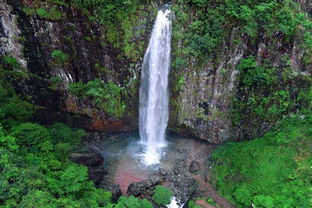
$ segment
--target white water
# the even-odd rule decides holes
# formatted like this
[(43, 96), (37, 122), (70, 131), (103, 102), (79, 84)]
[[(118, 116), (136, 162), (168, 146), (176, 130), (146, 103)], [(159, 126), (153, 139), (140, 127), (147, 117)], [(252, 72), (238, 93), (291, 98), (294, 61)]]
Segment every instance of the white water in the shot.
[(175, 196), (174, 195), (171, 199), (171, 203), (165, 207), (170, 208), (181, 208), (185, 205), (184, 204), (180, 205), (179, 204)]
[(149, 45), (144, 57), (141, 78), (140, 95), (139, 124), (141, 141), (144, 145), (145, 148), (143, 156), (143, 163), (146, 165), (154, 165), (159, 163), (162, 153), (161, 149), (166, 146), (165, 137), (165, 132), (167, 125), (169, 116), (168, 103), (169, 96), (168, 83), (168, 76), (170, 68), (171, 56), (171, 21), (169, 16), (171, 12), (170, 9), (165, 9), (159, 11), (155, 21)]

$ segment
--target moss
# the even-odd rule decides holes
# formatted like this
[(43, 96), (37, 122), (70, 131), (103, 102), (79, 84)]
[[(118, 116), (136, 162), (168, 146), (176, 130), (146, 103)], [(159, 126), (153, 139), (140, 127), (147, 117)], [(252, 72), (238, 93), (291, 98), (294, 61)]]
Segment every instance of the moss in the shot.
[(41, 18), (55, 20), (60, 20), (63, 16), (63, 15), (59, 10), (57, 7), (53, 7), (49, 9), (42, 8), (38, 8), (36, 11), (36, 14)]

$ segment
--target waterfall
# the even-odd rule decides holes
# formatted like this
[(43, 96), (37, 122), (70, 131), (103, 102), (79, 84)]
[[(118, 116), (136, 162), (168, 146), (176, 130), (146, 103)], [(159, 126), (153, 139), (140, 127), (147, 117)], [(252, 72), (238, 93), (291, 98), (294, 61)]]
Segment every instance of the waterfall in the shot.
[(143, 162), (147, 165), (153, 165), (159, 163), (161, 155), (161, 149), (166, 145), (165, 138), (165, 133), (169, 116), (169, 106), (168, 102), (169, 98), (168, 81), (168, 76), (170, 68), (171, 56), (171, 22), (170, 15), (171, 11), (168, 7), (163, 9), (159, 10), (156, 18), (147, 50), (144, 57), (141, 78), (140, 95), (139, 118), (140, 138), (145, 148), (143, 156)]

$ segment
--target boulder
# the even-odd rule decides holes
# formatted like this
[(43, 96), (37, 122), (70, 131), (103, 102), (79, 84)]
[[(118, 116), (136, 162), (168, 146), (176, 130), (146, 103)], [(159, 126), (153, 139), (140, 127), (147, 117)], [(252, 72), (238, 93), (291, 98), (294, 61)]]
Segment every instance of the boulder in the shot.
[(155, 173), (156, 174), (151, 174), (148, 179), (138, 182), (133, 183), (129, 185), (127, 192), (127, 194), (135, 196), (139, 196), (145, 194), (153, 189), (153, 187), (160, 184), (165, 181), (165, 177), (159, 174)]
[(106, 189), (106, 190), (111, 192), (112, 194), (112, 202), (115, 202), (113, 203), (117, 202), (118, 198), (122, 195), (122, 190), (121, 192), (120, 185), (118, 184), (114, 184), (112, 185)]
[(100, 183), (104, 176), (105, 175), (107, 174), (107, 170), (103, 167), (101, 166), (97, 166), (99, 167), (90, 167), (88, 168), (88, 172), (89, 180), (92, 180), (97, 186)]
[(189, 168), (189, 171), (192, 173), (198, 172), (200, 169), (200, 163), (196, 161), (192, 161), (192, 162)]
[(90, 167), (100, 166), (103, 165), (104, 161), (103, 157), (99, 154), (95, 152), (75, 152), (77, 153), (72, 153), (70, 156), (70, 160), (76, 163), (84, 165)]
[(168, 187), (172, 190), (174, 195), (181, 204), (185, 203), (192, 197), (196, 190), (196, 183), (194, 179), (193, 179), (188, 171), (186, 164), (186, 162), (187, 161), (179, 159), (181, 160), (176, 160), (175, 165), (174, 165), (172, 170), (167, 174), (166, 179), (167, 184), (168, 182)]
[(148, 187), (148, 183), (147, 185), (146, 180), (143, 181), (139, 182), (136, 182), (129, 185), (127, 192), (128, 195), (139, 196), (143, 194), (147, 191)]

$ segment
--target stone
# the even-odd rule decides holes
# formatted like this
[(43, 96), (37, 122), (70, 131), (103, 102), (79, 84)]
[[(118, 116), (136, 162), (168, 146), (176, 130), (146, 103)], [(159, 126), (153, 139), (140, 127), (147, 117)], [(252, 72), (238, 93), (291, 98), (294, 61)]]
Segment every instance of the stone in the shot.
[(165, 177), (160, 175), (156, 173), (157, 174), (151, 174), (148, 179), (138, 182), (133, 183), (129, 185), (127, 192), (127, 194), (135, 196), (139, 196), (145, 194), (151, 190), (155, 186), (160, 184), (165, 181)]
[(189, 168), (189, 171), (192, 173), (198, 172), (200, 170), (200, 166), (199, 162), (195, 161), (192, 161), (192, 162)]
[(120, 188), (120, 185), (118, 184), (114, 184), (112, 185), (106, 189), (108, 191), (112, 193), (112, 202), (115, 202), (113, 203), (117, 202), (118, 199), (121, 195), (122, 197), (122, 192)]
[(185, 203), (192, 197), (196, 190), (196, 183), (195, 181), (190, 174), (187, 168), (187, 161), (183, 159), (178, 159), (180, 160), (176, 160), (172, 170), (166, 174), (166, 182), (168, 183), (168, 187), (173, 191), (174, 195), (180, 203)]
[(103, 157), (99, 154), (95, 152), (75, 152), (77, 153), (72, 153), (70, 156), (70, 160), (73, 162), (84, 165), (89, 167), (93, 167), (103, 165), (104, 161)]
[(104, 167), (100, 166), (98, 167), (89, 167), (88, 172), (89, 180), (92, 180), (97, 186), (100, 183), (104, 176), (105, 175), (107, 174), (107, 170)]
[(158, 173), (162, 176), (166, 176), (167, 174), (167, 173), (163, 168), (159, 168), (158, 171)]
[(147, 191), (148, 187), (149, 186), (145, 183), (147, 182), (142, 181), (140, 182), (136, 182), (129, 185), (127, 192), (128, 195), (132, 195), (137, 197), (143, 194)]
[(165, 177), (156, 173), (157, 174), (151, 174), (148, 179), (149, 179), (151, 186), (158, 184), (159, 184), (165, 180)]

